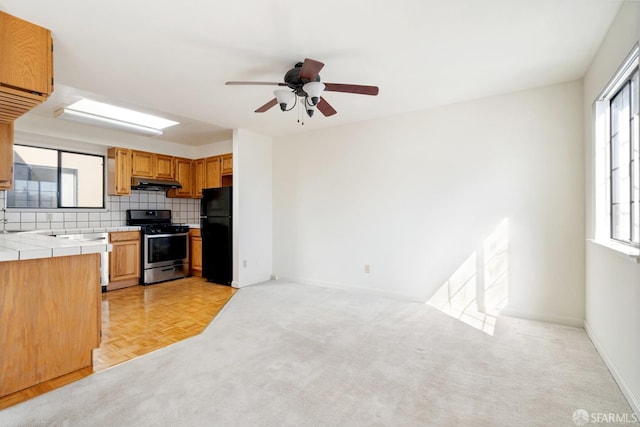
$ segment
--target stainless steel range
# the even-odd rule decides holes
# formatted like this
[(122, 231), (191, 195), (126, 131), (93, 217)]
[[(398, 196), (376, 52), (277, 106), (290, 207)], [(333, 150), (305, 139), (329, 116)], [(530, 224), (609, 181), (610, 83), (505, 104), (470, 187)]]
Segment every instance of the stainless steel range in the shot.
[(130, 226), (141, 226), (141, 269), (142, 273), (141, 284), (145, 285), (185, 277), (189, 274), (189, 249), (188, 226), (171, 223), (171, 210), (127, 210), (126, 224)]

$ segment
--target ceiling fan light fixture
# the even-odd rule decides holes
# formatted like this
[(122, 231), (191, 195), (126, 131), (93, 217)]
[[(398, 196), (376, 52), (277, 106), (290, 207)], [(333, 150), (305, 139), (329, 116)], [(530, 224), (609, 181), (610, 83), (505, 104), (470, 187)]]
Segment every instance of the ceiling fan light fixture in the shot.
[(311, 104), (309, 101), (305, 101), (305, 107), (307, 114), (310, 118), (312, 117), (315, 111), (317, 106), (315, 104)]
[(308, 96), (311, 102), (315, 107), (319, 101), (320, 97), (326, 86), (320, 82), (315, 81), (313, 82), (309, 82), (303, 85), (303, 90)]
[(290, 104), (295, 103), (296, 99), (295, 95), (292, 91), (286, 90), (275, 90), (274, 93), (282, 111), (287, 111), (287, 108)]
[(308, 58), (303, 62), (299, 62), (285, 74), (283, 82), (228, 81), (225, 85), (272, 85), (289, 88), (290, 92), (282, 89), (274, 91), (275, 97), (254, 111), (258, 113), (264, 113), (279, 104), (282, 111), (290, 111), (298, 105), (298, 123), (303, 124), (305, 114), (311, 118), (316, 110), (326, 117), (334, 116), (337, 112), (322, 95), (324, 91), (348, 93), (374, 96), (378, 94), (378, 87), (354, 84), (336, 83), (322, 83), (319, 73), (324, 66), (322, 62)]

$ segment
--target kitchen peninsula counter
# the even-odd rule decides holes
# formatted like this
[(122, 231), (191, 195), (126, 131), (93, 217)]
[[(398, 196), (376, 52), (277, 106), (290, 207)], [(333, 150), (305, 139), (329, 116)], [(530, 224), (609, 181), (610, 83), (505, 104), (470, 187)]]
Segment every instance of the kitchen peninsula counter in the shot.
[(54, 237), (67, 234), (94, 233), (120, 231), (137, 231), (141, 227), (129, 226), (121, 227), (93, 228), (54, 230), (43, 230), (16, 232), (6, 232), (0, 235), (0, 262), (34, 259), (108, 252), (112, 249), (111, 245), (100, 242), (64, 239)]
[(0, 360), (0, 397), (69, 373), (92, 366), (92, 350), (100, 346), (101, 324), (101, 304), (100, 259), (102, 254), (111, 250), (111, 244), (58, 238), (54, 235), (96, 232), (118, 231), (122, 228), (104, 229), (30, 232), (0, 234), (0, 313), (0, 346), (2, 353)]

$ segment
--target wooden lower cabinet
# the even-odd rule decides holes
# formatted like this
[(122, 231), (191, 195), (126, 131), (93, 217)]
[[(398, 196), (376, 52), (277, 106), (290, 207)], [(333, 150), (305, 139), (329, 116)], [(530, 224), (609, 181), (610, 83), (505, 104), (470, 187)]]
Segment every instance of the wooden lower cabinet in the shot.
[(141, 272), (141, 263), (140, 259), (141, 253), (141, 247), (140, 232), (137, 231), (109, 232), (109, 242), (113, 248), (109, 255), (109, 282), (107, 286), (107, 290), (113, 290), (140, 284), (139, 283)]
[(195, 276), (202, 277), (202, 240), (201, 233), (200, 229), (190, 229), (190, 275)]
[(0, 262), (0, 353), (0, 397), (93, 365), (92, 350), (100, 346), (101, 312), (100, 253), (28, 260)]

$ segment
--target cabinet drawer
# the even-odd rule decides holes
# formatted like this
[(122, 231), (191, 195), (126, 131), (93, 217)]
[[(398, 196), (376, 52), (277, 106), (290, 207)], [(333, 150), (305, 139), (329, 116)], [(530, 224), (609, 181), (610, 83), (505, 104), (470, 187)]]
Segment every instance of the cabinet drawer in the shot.
[(136, 240), (140, 240), (140, 232), (138, 231), (129, 231), (125, 232), (113, 232), (109, 234), (109, 241), (111, 242), (128, 241)]

